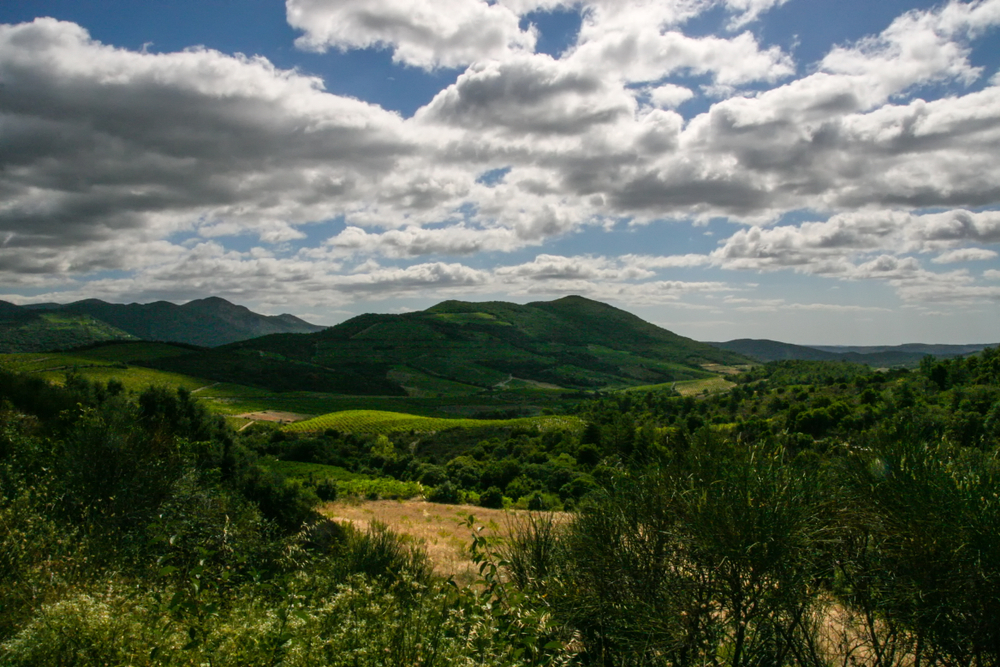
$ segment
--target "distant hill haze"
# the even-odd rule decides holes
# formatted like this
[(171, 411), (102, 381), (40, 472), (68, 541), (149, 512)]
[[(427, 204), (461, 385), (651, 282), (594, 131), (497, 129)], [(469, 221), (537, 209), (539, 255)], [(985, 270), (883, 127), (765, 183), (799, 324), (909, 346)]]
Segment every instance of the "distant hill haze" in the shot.
[(802, 346), (764, 339), (738, 339), (725, 342), (712, 342), (708, 344), (719, 348), (739, 353), (760, 362), (785, 360), (834, 361), (850, 361), (877, 367), (905, 366), (915, 367), (925, 355), (930, 355), (940, 358), (947, 358), (972, 354), (995, 344), (944, 345), (922, 344), (906, 344), (895, 346)]
[(114, 304), (95, 299), (84, 300), (68, 304), (38, 304), (23, 307), (0, 301), (0, 351), (41, 351), (49, 349), (70, 347), (108, 340), (138, 339), (185, 343), (199, 346), (214, 347), (270, 334), (283, 333), (312, 333), (324, 329), (291, 315), (265, 316), (217, 297), (211, 297), (178, 305), (164, 301), (147, 304)]

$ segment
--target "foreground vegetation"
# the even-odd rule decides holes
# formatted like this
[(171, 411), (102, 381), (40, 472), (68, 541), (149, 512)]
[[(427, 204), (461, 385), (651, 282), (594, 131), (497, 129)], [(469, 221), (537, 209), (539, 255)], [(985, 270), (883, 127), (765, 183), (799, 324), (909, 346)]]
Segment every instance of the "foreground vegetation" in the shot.
[[(925, 360), (918, 370), (877, 372), (860, 365), (820, 362), (775, 362), (730, 378), (736, 386), (725, 392), (681, 396), (669, 388), (607, 394), (577, 406), (573, 428), (480, 423), (442, 430), (295, 433), (258, 423), (236, 434), (185, 390), (129, 390), (117, 381), (94, 383), (72, 374), (59, 388), (35, 377), (6, 372), (0, 380), (0, 633), (0, 665), (211, 664), (240, 665), (513, 664), (800, 666), (1000, 665), (1000, 374), (1000, 352), (989, 350), (964, 360)], [(465, 519), (478, 578), (471, 586), (451, 585), (434, 573), (420, 544), (373, 522), (365, 530), (324, 520), (316, 511), (322, 498), (391, 496), (401, 484), (436, 502), (573, 511), (566, 519), (522, 512), (502, 542), (486, 536), (471, 517)]]

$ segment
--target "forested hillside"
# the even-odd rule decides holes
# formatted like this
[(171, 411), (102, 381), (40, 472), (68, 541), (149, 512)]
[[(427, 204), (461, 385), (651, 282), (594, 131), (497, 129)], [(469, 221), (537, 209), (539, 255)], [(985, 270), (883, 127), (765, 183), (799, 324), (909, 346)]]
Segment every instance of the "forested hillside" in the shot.
[(319, 331), (324, 327), (311, 324), (291, 315), (265, 316), (217, 297), (210, 297), (178, 305), (164, 301), (145, 304), (117, 304), (91, 299), (65, 304), (50, 303), (21, 306), (0, 301), (0, 353), (62, 350), (113, 340), (141, 340), (174, 342), (212, 347), (274, 333), (307, 333)]
[[(201, 376), (232, 383), (235, 372), (248, 374), (265, 359), (294, 363), (319, 375), (331, 371), (342, 377), (341, 388), (328, 390), (371, 395), (416, 394), (431, 383), (443, 394), (475, 393), (500, 388), (515, 379), (545, 388), (582, 390), (682, 381), (714, 376), (705, 366), (748, 363), (750, 359), (672, 333), (612, 306), (580, 297), (567, 297), (554, 301), (520, 305), (511, 303), (446, 301), (424, 311), (395, 315), (364, 314), (318, 333), (307, 335), (272, 335), (233, 344), (208, 352), (156, 361), (157, 369), (183, 373), (199, 367)], [(273, 372), (262, 372), (258, 382), (280, 383)]]

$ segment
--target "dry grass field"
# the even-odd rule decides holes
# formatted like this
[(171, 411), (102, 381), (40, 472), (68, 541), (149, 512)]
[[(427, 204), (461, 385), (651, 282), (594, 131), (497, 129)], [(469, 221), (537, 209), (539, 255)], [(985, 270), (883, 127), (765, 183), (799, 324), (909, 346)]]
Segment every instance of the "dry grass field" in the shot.
[(721, 377), (716, 377), (706, 379), (677, 382), (673, 384), (674, 389), (682, 396), (695, 396), (699, 395), (726, 392), (733, 388), (735, 384)]
[(388, 500), (369, 501), (344, 500), (326, 504), (319, 509), (328, 518), (341, 523), (347, 522), (360, 529), (365, 529), (371, 521), (378, 521), (387, 525), (394, 531), (408, 537), (425, 549), (434, 567), (435, 574), (446, 577), (451, 576), (460, 586), (474, 581), (479, 574), (471, 559), (469, 549), (472, 539), (473, 529), (468, 526), (469, 516), (475, 517), (474, 526), (484, 528), (480, 534), (490, 537), (504, 538), (512, 521), (525, 512), (490, 509), (477, 506), (449, 505), (413, 500), (402, 501)]

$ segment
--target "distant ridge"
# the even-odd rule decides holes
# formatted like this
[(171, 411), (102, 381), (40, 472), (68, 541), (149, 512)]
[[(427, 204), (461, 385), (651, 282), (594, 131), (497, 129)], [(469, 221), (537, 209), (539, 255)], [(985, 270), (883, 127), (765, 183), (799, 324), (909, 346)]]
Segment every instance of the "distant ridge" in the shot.
[(930, 355), (940, 358), (949, 358), (975, 353), (996, 344), (943, 345), (910, 343), (896, 346), (804, 346), (763, 339), (738, 339), (725, 342), (711, 342), (707, 344), (723, 349), (743, 354), (757, 361), (764, 362), (785, 360), (836, 361), (847, 361), (866, 364), (873, 367), (916, 366), (924, 356)]
[(313, 333), (325, 329), (288, 314), (273, 316), (261, 315), (219, 297), (210, 297), (178, 305), (165, 301), (143, 304), (114, 304), (95, 299), (89, 299), (66, 304), (37, 304), (23, 307), (0, 301), (0, 351), (7, 352), (41, 351), (66, 348), (109, 340), (137, 339), (184, 343), (207, 347), (214, 347), (271, 334), (288, 333)]
[(157, 369), (190, 374), (196, 368), (200, 376), (222, 382), (246, 375), (255, 367), (259, 385), (283, 389), (280, 370), (261, 367), (264, 360), (291, 362), (317, 376), (317, 382), (335, 383), (324, 374), (333, 373), (342, 393), (425, 396), (503, 391), (512, 384), (530, 385), (542, 390), (591, 390), (657, 384), (711, 377), (715, 366), (750, 363), (745, 356), (706, 345), (661, 328), (613, 306), (573, 295), (553, 301), (528, 303), (445, 301), (423, 311), (401, 314), (364, 314), (319, 332), (305, 335), (277, 334), (236, 343), (202, 353), (156, 360)]

